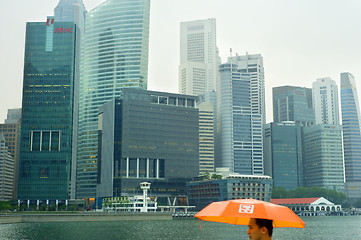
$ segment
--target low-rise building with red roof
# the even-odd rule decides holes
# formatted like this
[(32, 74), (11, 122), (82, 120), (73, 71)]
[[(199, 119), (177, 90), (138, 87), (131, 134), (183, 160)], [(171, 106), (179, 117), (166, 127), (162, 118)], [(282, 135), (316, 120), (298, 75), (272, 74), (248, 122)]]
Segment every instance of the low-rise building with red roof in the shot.
[(292, 210), (297, 213), (311, 213), (309, 214), (301, 214), (304, 215), (320, 215), (318, 214), (312, 214), (315, 213), (324, 213), (326, 214), (334, 212), (339, 212), (342, 210), (341, 205), (336, 205), (328, 200), (322, 197), (318, 197), (314, 198), (297, 198), (275, 199), (271, 199), (271, 203), (277, 204), (289, 207)]

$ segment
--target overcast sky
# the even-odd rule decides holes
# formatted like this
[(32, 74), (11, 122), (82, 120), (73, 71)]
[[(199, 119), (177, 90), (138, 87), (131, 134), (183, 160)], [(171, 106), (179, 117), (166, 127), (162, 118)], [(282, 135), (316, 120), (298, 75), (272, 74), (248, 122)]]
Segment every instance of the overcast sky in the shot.
[[(312, 82), (318, 78), (330, 77), (339, 84), (341, 72), (350, 72), (355, 76), (358, 88), (361, 89), (361, 0), (151, 0), (150, 40), (149, 59), (149, 73), (148, 84), (150, 90), (170, 92), (178, 92), (179, 38), (179, 22), (213, 18), (217, 19), (217, 43), (223, 63), (225, 62), (231, 47), (234, 54), (262, 54), (264, 59), (266, 90), (267, 122), (272, 121), (272, 87), (287, 85), (307, 87), (312, 88)], [(0, 105), (0, 123), (6, 118), (7, 109), (21, 107), (23, 73), (25, 26), (27, 22), (45, 22), (47, 16), (53, 16), (53, 11), (59, 0), (13, 0), (6, 3), (0, 10), (1, 35), (0, 40), (0, 66), (1, 70)], [(83, 0), (88, 12), (105, 0)]]

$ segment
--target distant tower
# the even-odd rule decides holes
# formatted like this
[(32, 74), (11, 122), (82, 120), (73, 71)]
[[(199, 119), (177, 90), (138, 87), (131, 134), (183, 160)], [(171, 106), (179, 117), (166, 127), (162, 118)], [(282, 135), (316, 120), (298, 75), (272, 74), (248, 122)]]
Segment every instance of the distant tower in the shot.
[(355, 79), (353, 75), (349, 73), (341, 73), (341, 103), (342, 121), (343, 133), (344, 155), (345, 168), (346, 186), (345, 191), (349, 199), (351, 200), (361, 199), (361, 120), (359, 102)]
[[(262, 92), (262, 89), (255, 90), (257, 83), (258, 77), (244, 70), (244, 66), (240, 67), (233, 63), (228, 62), (220, 66), (220, 79), (217, 90), (217, 124), (216, 147), (216, 167), (229, 168), (231, 172), (249, 175), (263, 175), (263, 154), (262, 127), (263, 117), (260, 104), (262, 100), (257, 98), (257, 92)], [(257, 63), (254, 68), (259, 69)], [(253, 89), (256, 92), (254, 97), (252, 97), (254, 93)]]
[(262, 118), (261, 122), (264, 124), (266, 123), (265, 95), (265, 81), (264, 76), (263, 57), (259, 54), (250, 54), (246, 53), (246, 55), (240, 56), (237, 54), (228, 58), (228, 62), (237, 65), (240, 72), (246, 73), (250, 75), (250, 102), (252, 110), (252, 114), (260, 114)]
[(216, 44), (216, 19), (212, 19), (200, 20), (188, 22), (182, 22), (180, 26), (180, 55), (179, 78), (179, 92), (183, 94), (194, 95), (199, 95), (216, 89), (216, 85), (218, 77), (218, 67), (220, 64), (220, 59), (218, 55), (218, 50)]
[(313, 105), (315, 113), (315, 124), (333, 124), (340, 125), (339, 114), (338, 91), (338, 88), (335, 81), (330, 78), (320, 78), (312, 84), (313, 101)]
[(7, 201), (13, 199), (13, 192), (14, 172), (14, 161), (6, 145), (5, 139), (2, 133), (0, 131), (0, 201)]
[(273, 87), (273, 118), (276, 123), (284, 121), (293, 121), (299, 123), (304, 126), (313, 125), (315, 121), (313, 105), (312, 104), (312, 89), (308, 88), (301, 87), (285, 86), (279, 87)]

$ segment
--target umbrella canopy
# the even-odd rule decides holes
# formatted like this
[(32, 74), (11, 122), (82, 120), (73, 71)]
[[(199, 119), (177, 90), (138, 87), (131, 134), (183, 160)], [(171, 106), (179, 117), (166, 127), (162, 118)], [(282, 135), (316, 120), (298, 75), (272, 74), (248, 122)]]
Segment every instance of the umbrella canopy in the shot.
[(273, 227), (285, 227), (304, 228), (305, 224), (294, 212), (287, 207), (253, 199), (237, 199), (233, 200), (215, 202), (211, 203), (194, 216), (205, 221), (209, 221), (226, 223), (238, 225), (248, 225), (250, 218), (257, 218), (273, 220)]

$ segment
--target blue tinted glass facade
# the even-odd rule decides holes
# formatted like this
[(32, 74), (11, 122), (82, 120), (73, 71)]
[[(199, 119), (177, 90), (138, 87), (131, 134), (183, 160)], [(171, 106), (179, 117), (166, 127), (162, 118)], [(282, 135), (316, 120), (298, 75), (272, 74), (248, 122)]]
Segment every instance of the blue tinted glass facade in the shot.
[(341, 73), (341, 104), (342, 118), (343, 136), (344, 152), (345, 170), (346, 182), (355, 181), (361, 181), (361, 128), (360, 124), (361, 122), (358, 96), (354, 77), (348, 73)]
[(77, 170), (77, 186), (76, 195), (80, 198), (95, 197), (96, 192), (97, 170), (97, 146), (98, 111), (100, 106), (114, 98), (121, 96), (122, 89), (127, 88), (147, 88), (148, 66), (149, 24), (150, 4), (150, 0), (106, 0), (87, 14), (85, 33), (82, 38), (81, 71), (79, 95), (79, 124)]
[(74, 23), (53, 23), (49, 20), (48, 23), (27, 23), (24, 68), (22, 113), (19, 168), (19, 182), (18, 195), (19, 199), (28, 199), (32, 200), (39, 199), (68, 199), (72, 152), (74, 79), (76, 31)]

